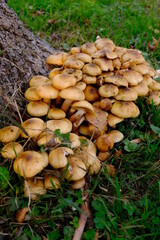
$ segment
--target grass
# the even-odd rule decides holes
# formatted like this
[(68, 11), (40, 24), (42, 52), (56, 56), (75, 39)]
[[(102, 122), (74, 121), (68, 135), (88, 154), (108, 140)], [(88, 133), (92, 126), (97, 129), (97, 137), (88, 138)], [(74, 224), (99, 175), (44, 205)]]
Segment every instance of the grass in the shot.
[[(128, 239), (135, 240), (160, 240), (160, 181), (159, 177), (160, 173), (160, 108), (152, 105), (148, 105), (145, 98), (137, 100), (141, 113), (139, 117), (133, 120), (126, 120), (118, 125), (118, 129), (124, 134), (125, 138), (120, 144), (116, 144), (107, 163), (113, 164), (116, 169), (116, 175), (112, 179), (107, 172), (106, 163), (103, 166), (103, 170), (96, 176), (92, 177), (88, 177), (89, 187), (89, 198), (92, 216), (85, 229), (83, 239), (89, 240), (93, 240), (97, 231), (99, 234), (99, 239), (116, 240), (124, 240)], [(80, 0), (82, 1), (27, 0), (23, 1), (9, 0), (8, 5), (13, 7), (28, 29), (29, 28), (36, 34), (46, 39), (57, 49), (69, 50), (73, 46), (77, 46), (85, 43), (88, 41), (94, 41), (97, 35), (111, 38), (119, 46), (138, 48), (143, 51), (146, 58), (157, 69), (159, 68), (160, 50), (159, 48), (152, 52), (148, 52), (147, 42), (152, 43), (152, 36), (158, 39), (160, 36), (159, 29), (160, 23), (159, 14), (160, 6), (158, 1), (114, 1), (102, 0), (88, 1)], [(15, 217), (18, 210), (28, 205), (28, 199), (23, 197), (23, 178), (18, 177), (13, 171), (12, 166), (12, 162), (8, 160), (1, 160), (0, 167), (0, 226), (7, 235), (3, 239), (12, 239), (25, 240), (27, 239), (36, 240), (48, 238), (49, 240), (54, 239), (68, 240), (72, 238), (75, 228), (77, 228), (80, 210), (82, 203), (82, 194), (80, 190), (74, 191), (69, 189), (68, 183), (63, 180), (60, 191), (49, 191), (36, 202), (31, 202), (31, 210), (28, 221), (18, 224)], [(131, 142), (138, 138), (142, 139), (139, 144)], [(122, 155), (118, 156), (116, 152), (122, 149)], [(0, 229), (0, 236), (3, 235)]]

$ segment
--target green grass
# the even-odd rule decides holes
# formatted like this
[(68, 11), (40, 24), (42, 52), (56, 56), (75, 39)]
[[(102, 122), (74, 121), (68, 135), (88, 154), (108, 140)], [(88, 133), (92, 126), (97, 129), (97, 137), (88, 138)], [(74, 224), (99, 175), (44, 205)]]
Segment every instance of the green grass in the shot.
[[(93, 240), (97, 230), (99, 233), (99, 239), (116, 240), (124, 240), (128, 239), (135, 240), (156, 240), (160, 239), (160, 168), (160, 108), (146, 103), (146, 98), (137, 100), (141, 113), (139, 117), (133, 120), (126, 120), (118, 125), (118, 129), (124, 134), (125, 138), (123, 142), (116, 144), (107, 163), (113, 164), (116, 169), (116, 175), (112, 179), (108, 174), (106, 168), (106, 163), (103, 164), (103, 170), (96, 176), (88, 177), (89, 187), (89, 199), (92, 216), (85, 229), (83, 239), (89, 240)], [(45, 38), (57, 49), (69, 50), (73, 46), (77, 46), (88, 41), (94, 41), (97, 35), (110, 38), (118, 45), (126, 47), (135, 47), (141, 49), (144, 53), (146, 58), (159, 70), (160, 48), (150, 53), (147, 48), (147, 41), (152, 42), (153, 35), (157, 40), (160, 36), (155, 30), (159, 30), (160, 23), (159, 14), (160, 6), (158, 1), (90, 1), (81, 1), (27, 0), (23, 1), (9, 0), (8, 3), (13, 8), (24, 23), (26, 27), (31, 29), (35, 33)], [(82, 194), (80, 190), (74, 191), (69, 189), (69, 184), (63, 180), (61, 189), (56, 191), (48, 191), (46, 195), (42, 197), (36, 202), (31, 202), (31, 211), (28, 221), (18, 224), (15, 217), (18, 210), (28, 205), (28, 200), (23, 195), (23, 178), (18, 177), (13, 171), (12, 162), (8, 160), (1, 160), (0, 167), (0, 230), (9, 233), (3, 239), (34, 240), (39, 240), (44, 236), (50, 239), (71, 240), (78, 223), (80, 208), (82, 204)], [(137, 138), (141, 138), (141, 143), (137, 144), (130, 141)], [(116, 156), (116, 150), (122, 150), (122, 156)], [(51, 19), (55, 20), (52, 25), (47, 22)], [(38, 14), (37, 10), (41, 10)]]

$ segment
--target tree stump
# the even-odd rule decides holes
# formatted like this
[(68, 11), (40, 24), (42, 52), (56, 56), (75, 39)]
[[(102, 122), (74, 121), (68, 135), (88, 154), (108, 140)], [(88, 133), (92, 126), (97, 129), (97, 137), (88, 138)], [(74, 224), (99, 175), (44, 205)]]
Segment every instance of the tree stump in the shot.
[(19, 19), (14, 11), (7, 6), (7, 0), (1, 0), (0, 5), (0, 109), (2, 114), (4, 114), (4, 110), (8, 110), (14, 112), (15, 107), (12, 100), (16, 100), (18, 105), (21, 108), (23, 100), (22, 99), (21, 89), (24, 89), (26, 84), (30, 77), (37, 75), (41, 75), (48, 76), (49, 68), (46, 64), (46, 57), (56, 51), (48, 43), (33, 35), (33, 33), (26, 29), (23, 24)]

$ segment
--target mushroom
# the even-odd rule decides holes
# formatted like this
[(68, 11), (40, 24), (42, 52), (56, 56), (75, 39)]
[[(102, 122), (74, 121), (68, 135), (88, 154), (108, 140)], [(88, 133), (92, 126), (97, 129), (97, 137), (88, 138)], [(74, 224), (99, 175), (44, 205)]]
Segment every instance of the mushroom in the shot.
[(57, 89), (53, 87), (51, 83), (47, 83), (42, 85), (38, 87), (37, 87), (36, 91), (39, 97), (40, 96), (41, 98), (50, 99), (55, 99), (57, 98), (59, 94), (59, 90), (57, 90)]
[(77, 190), (75, 189), (80, 189), (85, 186), (85, 184), (86, 182), (84, 177), (79, 180), (73, 182), (71, 186), (72, 189)]
[(106, 76), (104, 74), (104, 82), (109, 83), (111, 83), (118, 86), (128, 87), (128, 82), (125, 78), (118, 74), (114, 75), (110, 75)]
[[(77, 181), (81, 179), (86, 175), (87, 171), (86, 172), (86, 167), (83, 161), (77, 157), (73, 156), (69, 156), (71, 157), (68, 157), (69, 167), (67, 168), (65, 168), (62, 170), (66, 172), (65, 178), (70, 181)], [(67, 169), (67, 173), (66, 171)]]
[(27, 213), (29, 212), (29, 208), (27, 207), (23, 208), (22, 208), (17, 211), (16, 215), (16, 219), (18, 223), (23, 223), (27, 218)]
[(112, 107), (112, 103), (110, 99), (109, 98), (105, 98), (103, 99), (99, 102), (99, 106), (102, 110), (109, 111)]
[(106, 134), (108, 135), (112, 138), (114, 143), (116, 143), (122, 141), (124, 137), (123, 133), (119, 132), (121, 131), (115, 130), (112, 130)]
[(87, 74), (83, 74), (82, 77), (82, 81), (87, 84), (96, 84), (97, 79), (96, 78), (95, 76), (91, 76)]
[(32, 179), (28, 179), (24, 181), (24, 195), (28, 198), (32, 198), (30, 199), (34, 201), (38, 200), (39, 196), (44, 195), (46, 194), (46, 190), (44, 186), (43, 180), (41, 179), (36, 178)]
[(81, 53), (76, 53), (73, 55), (68, 56), (66, 60), (71, 59), (76, 59), (80, 60), (85, 63), (91, 63), (92, 61), (92, 60), (91, 56), (85, 53), (83, 53), (79, 52)]
[(121, 71), (121, 72), (123, 76), (127, 81), (130, 86), (134, 86), (139, 84), (139, 83), (143, 81), (143, 78), (141, 74), (135, 71), (131, 70), (124, 70), (126, 71)]
[(65, 167), (67, 165), (68, 161), (66, 156), (74, 154), (72, 150), (70, 148), (64, 147), (59, 147), (57, 148), (56, 148), (51, 151), (50, 150), (49, 157), (49, 163), (50, 163), (52, 167), (56, 169)]
[(58, 178), (53, 175), (49, 174), (48, 174), (46, 175), (45, 176), (44, 183), (45, 189), (53, 190), (56, 189), (60, 188), (60, 182)]
[(81, 46), (81, 52), (86, 53), (90, 55), (94, 54), (97, 50), (97, 48), (96, 48), (94, 43), (89, 42)]
[(40, 134), (37, 139), (37, 145), (40, 146), (48, 146), (48, 145), (52, 147), (56, 146), (56, 145), (61, 143), (61, 142), (58, 137), (55, 137), (53, 132), (49, 130), (46, 130), (41, 133)]
[(104, 58), (96, 58), (98, 59), (94, 59), (93, 62), (95, 64), (99, 66), (102, 71), (113, 71), (114, 70), (112, 62), (112, 60)]
[(41, 101), (36, 101), (38, 102), (31, 102), (27, 104), (27, 111), (29, 114), (29, 115), (37, 117), (41, 117), (47, 115), (47, 114), (49, 110), (49, 105)]
[(72, 124), (71, 121), (66, 118), (58, 120), (48, 120), (46, 123), (46, 125), (47, 129), (48, 129), (53, 132), (57, 129), (60, 129), (61, 133), (65, 133), (63, 134), (70, 132), (71, 132), (72, 128)]
[(76, 148), (80, 147), (81, 143), (79, 139), (79, 136), (78, 135), (74, 133), (70, 133), (69, 139), (71, 143), (71, 148)]
[(46, 59), (46, 63), (48, 64), (59, 65), (57, 66), (62, 66), (64, 62), (64, 59), (69, 55), (67, 53), (63, 52), (59, 52), (55, 53), (51, 55)]
[(116, 96), (118, 94), (119, 90), (117, 86), (112, 84), (106, 84), (102, 86), (101, 86), (98, 91), (99, 91), (99, 94), (103, 97), (108, 98), (114, 96)]
[[(136, 91), (138, 96), (146, 96), (148, 94), (149, 90), (148, 86), (144, 83), (144, 80), (139, 84), (130, 88), (131, 89), (135, 91)], [(121, 99), (116, 99), (119, 100), (123, 100)]]
[(114, 142), (111, 136), (107, 134), (102, 134), (102, 135), (98, 137), (96, 141), (96, 145), (99, 151), (101, 152), (105, 152), (112, 149), (114, 145)]
[(76, 83), (76, 79), (73, 75), (69, 74), (62, 73), (64, 74), (59, 74), (54, 77), (53, 76), (52, 82), (52, 86), (55, 88), (59, 90), (62, 90), (75, 85)]
[(144, 57), (143, 56), (140, 51), (133, 49), (127, 49), (123, 55), (122, 54), (121, 60), (124, 66), (127, 68), (134, 65), (144, 63), (145, 61)]
[(11, 125), (9, 126), (7, 126), (1, 129), (0, 130), (0, 142), (7, 143), (12, 142), (19, 138), (20, 134), (20, 129), (18, 127)]
[(135, 87), (129, 88), (125, 87), (121, 88), (123, 87), (119, 88), (119, 91), (117, 95), (113, 97), (117, 100), (128, 101), (135, 101), (138, 97), (138, 95), (136, 89), (133, 88)]
[(113, 114), (109, 113), (108, 118), (108, 125), (113, 128), (116, 128), (116, 124), (117, 124), (123, 121), (124, 119), (117, 116)]
[(99, 100), (100, 96), (98, 92), (97, 88), (90, 85), (87, 85), (84, 91), (85, 97), (86, 100), (90, 102), (93, 102)]
[(75, 47), (73, 47), (70, 49), (70, 53), (73, 54), (80, 53), (80, 51), (81, 47), (79, 46)]
[(125, 101), (115, 101), (112, 106), (111, 111), (111, 113), (121, 118), (133, 118), (137, 117), (140, 113), (139, 109), (133, 102)]
[(81, 69), (83, 68), (84, 64), (84, 62), (80, 60), (76, 59), (69, 59), (65, 61), (63, 65), (65, 69), (66, 68)]
[(115, 45), (112, 40), (111, 40), (107, 38), (100, 38), (96, 40), (95, 43), (97, 49), (99, 50), (104, 49), (114, 51), (115, 47)]
[(68, 74), (75, 77), (76, 78), (76, 82), (79, 82), (82, 78), (82, 71), (78, 69), (77, 69), (68, 68), (64, 69), (62, 73), (64, 74)]
[(15, 172), (21, 176), (25, 178), (31, 178), (33, 177), (44, 169), (45, 165), (45, 162), (43, 156), (39, 153), (35, 151), (24, 151), (19, 154), (15, 160), (13, 166)]
[(59, 68), (55, 68), (51, 70), (49, 74), (49, 78), (51, 79), (57, 75), (62, 73), (63, 71), (63, 67)]
[(82, 72), (89, 75), (94, 76), (100, 75), (102, 71), (101, 72), (101, 68), (97, 65), (93, 63), (87, 63), (89, 64), (85, 64), (82, 70)]
[(44, 121), (42, 119), (36, 118), (31, 118), (27, 120), (21, 124), (22, 128), (21, 135), (23, 138), (27, 138), (29, 137), (33, 138), (37, 138), (40, 133), (44, 130), (45, 126)]
[(1, 154), (3, 158), (14, 159), (23, 151), (23, 147), (17, 142), (10, 142), (6, 144), (1, 150)]
[(47, 117), (50, 119), (56, 119), (54, 120), (62, 119), (66, 117), (66, 113), (61, 109), (57, 108), (51, 108), (48, 113)]
[(151, 81), (153, 82), (149, 85), (149, 89), (151, 89), (153, 91), (158, 91), (156, 90), (160, 91), (160, 82), (153, 80)]
[(48, 78), (44, 76), (38, 75), (33, 77), (32, 77), (29, 82), (30, 87), (36, 87), (41, 85), (47, 82), (45, 81), (48, 81)]
[(76, 87), (70, 87), (66, 89), (65, 89), (60, 92), (59, 96), (65, 99), (64, 103), (62, 104), (61, 109), (66, 112), (67, 112), (67, 111), (69, 108), (73, 100), (74, 101), (80, 101), (85, 99), (85, 96), (82, 90)]
[(37, 87), (31, 87), (27, 89), (24, 94), (25, 98), (30, 101), (38, 101), (42, 99), (41, 95), (40, 97), (39, 95), (36, 90), (37, 90)]
[(153, 105), (158, 106), (160, 103), (160, 91), (150, 91), (149, 94), (147, 101), (150, 105), (151, 104), (153, 103)]
[(103, 162), (107, 160), (110, 156), (110, 154), (107, 150), (106, 152), (99, 152), (98, 155), (98, 159)]

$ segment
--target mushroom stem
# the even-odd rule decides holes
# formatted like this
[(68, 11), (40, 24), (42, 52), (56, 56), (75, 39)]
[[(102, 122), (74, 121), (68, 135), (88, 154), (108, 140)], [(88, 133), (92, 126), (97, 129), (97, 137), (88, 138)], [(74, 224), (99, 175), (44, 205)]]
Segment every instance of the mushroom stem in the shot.
[(67, 112), (73, 101), (71, 100), (66, 99), (63, 103), (61, 107), (61, 111), (62, 110), (65, 112)]
[[(81, 208), (83, 212), (83, 213), (80, 214), (79, 223), (78, 221), (79, 227), (75, 230), (74, 235), (72, 240), (81, 240), (87, 220), (88, 217), (90, 217), (91, 213), (90, 214), (89, 203), (88, 192), (84, 192), (84, 188), (80, 189), (82, 190), (82, 195), (83, 203)], [(86, 185), (88, 185), (87, 183)]]
[(86, 111), (82, 109), (80, 109), (70, 117), (70, 120), (73, 124), (73, 122), (77, 122), (85, 113)]

